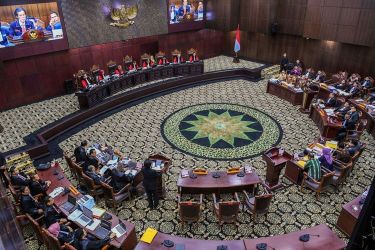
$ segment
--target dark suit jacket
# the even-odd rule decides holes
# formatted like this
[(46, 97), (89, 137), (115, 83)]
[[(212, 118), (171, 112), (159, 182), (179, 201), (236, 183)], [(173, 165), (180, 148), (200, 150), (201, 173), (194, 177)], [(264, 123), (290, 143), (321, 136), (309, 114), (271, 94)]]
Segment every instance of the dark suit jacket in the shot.
[(354, 122), (349, 119), (350, 120), (345, 120), (343, 123), (343, 129), (346, 130), (354, 130), (355, 128), (355, 122)]
[(22, 211), (29, 214), (34, 218), (38, 217), (38, 215), (39, 215), (37, 210), (42, 207), (29, 195), (21, 195), (20, 200), (20, 206)]
[(284, 57), (282, 57), (282, 59), (280, 63), (281, 67), (281, 68), (286, 67), (289, 62), (288, 58)]
[(45, 194), (46, 191), (48, 187), (47, 186), (45, 181), (41, 180), (37, 181), (31, 181), (29, 185), (30, 191), (33, 196), (40, 194)]
[(326, 101), (325, 105), (329, 106), (330, 107), (335, 107), (337, 104), (337, 99), (335, 98), (330, 98)]
[(85, 148), (82, 146), (77, 147), (74, 151), (74, 153), (76, 160), (77, 163), (86, 161), (86, 159), (87, 157)]
[(101, 181), (104, 181), (104, 178), (101, 176), (93, 172), (86, 172), (87, 176), (89, 176), (92, 180), (93, 178), (93, 180), (96, 185), (100, 185)]
[(143, 186), (145, 187), (146, 191), (155, 191), (157, 188), (157, 180), (160, 175), (161, 177), (161, 173), (155, 172), (157, 171), (150, 169), (152, 168), (143, 168), (142, 171), (144, 179), (143, 180)]
[(356, 112), (352, 113), (350, 117), (350, 121), (353, 123), (357, 123), (359, 120), (359, 112)]
[(342, 106), (344, 107), (337, 108), (335, 111), (340, 113), (341, 116), (345, 116), (345, 115), (350, 109), (350, 107), (348, 107)]
[(92, 165), (96, 167), (94, 168), (99, 168), (99, 162), (97, 158), (96, 160), (96, 158), (89, 155), (88, 154), (86, 161), (87, 166)]
[(368, 89), (372, 87), (372, 84), (370, 80), (366, 80), (362, 83), (362, 87)]
[(112, 178), (113, 186), (115, 190), (119, 190), (125, 186), (126, 184), (130, 182), (129, 178), (124, 173), (120, 171), (115, 168), (111, 170), (111, 174)]
[(11, 174), (10, 180), (11, 178), (11, 182), (13, 185), (20, 186), (28, 186), (30, 182), (30, 179), (28, 179), (20, 174), (16, 176), (12, 175)]
[(53, 206), (46, 206), (44, 210), (45, 219), (45, 223), (47, 228), (51, 225), (58, 221), (61, 217), (60, 215)]
[(359, 93), (360, 91), (361, 90), (357, 87), (353, 87), (349, 89), (349, 93), (353, 95), (355, 95)]

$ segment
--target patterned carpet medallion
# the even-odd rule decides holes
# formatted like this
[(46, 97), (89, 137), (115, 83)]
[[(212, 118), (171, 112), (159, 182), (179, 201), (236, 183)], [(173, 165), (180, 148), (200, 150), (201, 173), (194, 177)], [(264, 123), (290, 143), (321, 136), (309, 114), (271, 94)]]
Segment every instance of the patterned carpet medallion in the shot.
[(264, 151), (277, 144), (281, 141), (282, 133), (281, 126), (270, 116), (256, 109), (236, 104), (217, 103), (190, 106), (179, 110), (173, 113), (165, 119), (161, 126), (163, 138), (176, 149), (185, 153), (198, 157), (220, 160), (235, 160), (254, 157), (260, 154)]

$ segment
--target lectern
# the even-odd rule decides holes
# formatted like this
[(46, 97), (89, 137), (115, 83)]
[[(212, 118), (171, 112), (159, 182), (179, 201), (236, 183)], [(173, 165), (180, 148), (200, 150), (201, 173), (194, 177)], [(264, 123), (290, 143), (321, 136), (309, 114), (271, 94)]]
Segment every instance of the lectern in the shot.
[(162, 173), (158, 178), (157, 183), (158, 187), (157, 188), (157, 193), (160, 199), (165, 198), (166, 191), (163, 179), (163, 174), (167, 172), (171, 164), (171, 160), (168, 158), (160, 154), (156, 154), (155, 155), (151, 155), (148, 159), (155, 162), (161, 161), (161, 165), (160, 169), (156, 167), (157, 168), (153, 168), (154, 170), (159, 172)]
[(283, 169), (288, 161), (292, 159), (292, 156), (288, 153), (284, 151), (281, 155), (280, 148), (278, 147), (274, 147), (263, 153), (262, 158), (267, 163), (266, 176), (265, 184), (266, 188), (270, 191), (273, 191), (279, 188), (283, 187), (282, 183), (279, 183), (279, 178), (281, 170)]

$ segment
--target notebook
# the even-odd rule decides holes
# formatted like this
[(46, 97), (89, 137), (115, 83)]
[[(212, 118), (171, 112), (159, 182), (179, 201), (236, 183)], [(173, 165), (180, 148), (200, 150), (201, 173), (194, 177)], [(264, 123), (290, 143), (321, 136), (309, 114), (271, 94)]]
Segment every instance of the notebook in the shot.
[(148, 227), (142, 236), (140, 240), (146, 243), (149, 243), (150, 244), (153, 240), (157, 233), (157, 230), (154, 229), (149, 227), (149, 229)]

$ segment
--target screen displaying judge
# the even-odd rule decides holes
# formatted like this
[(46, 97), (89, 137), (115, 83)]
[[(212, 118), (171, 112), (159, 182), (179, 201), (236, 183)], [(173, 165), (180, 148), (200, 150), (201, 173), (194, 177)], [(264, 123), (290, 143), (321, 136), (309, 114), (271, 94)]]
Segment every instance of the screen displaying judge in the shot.
[(188, 0), (182, 0), (182, 7), (181, 5), (178, 11), (178, 14), (180, 18), (182, 18), (188, 14), (189, 14), (191, 10), (191, 6), (189, 5)]
[(203, 3), (201, 0), (198, 4), (197, 12), (197, 16), (198, 20), (203, 20), (204, 14), (204, 8)]
[(20, 36), (27, 31), (33, 29), (35, 29), (35, 25), (33, 21), (27, 17), (25, 9), (21, 7), (15, 8), (14, 15), (16, 19), (16, 20), (10, 24), (10, 27), (9, 32), (11, 36)]

